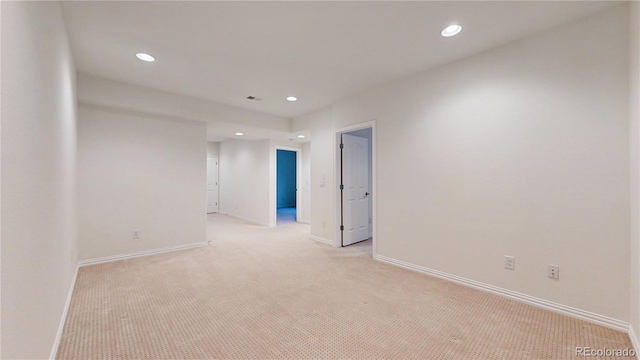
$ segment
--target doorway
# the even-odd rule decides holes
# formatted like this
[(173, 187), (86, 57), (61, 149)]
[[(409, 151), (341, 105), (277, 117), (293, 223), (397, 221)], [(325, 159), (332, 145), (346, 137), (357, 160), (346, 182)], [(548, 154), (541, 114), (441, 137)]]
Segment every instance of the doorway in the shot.
[(298, 176), (298, 152), (295, 150), (281, 149), (276, 149), (276, 226), (298, 222), (298, 194), (297, 190)]
[(338, 189), (337, 194), (336, 209), (338, 229), (336, 247), (352, 246), (363, 247), (369, 247), (372, 254), (375, 254), (375, 200), (374, 196), (375, 182), (375, 123), (371, 122), (345, 129), (337, 130), (336, 135), (336, 170)]

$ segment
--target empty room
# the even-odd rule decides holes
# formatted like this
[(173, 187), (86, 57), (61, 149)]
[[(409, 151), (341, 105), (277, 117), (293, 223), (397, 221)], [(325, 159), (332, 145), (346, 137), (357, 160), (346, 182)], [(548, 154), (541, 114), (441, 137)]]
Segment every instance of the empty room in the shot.
[(640, 358), (640, 78), (640, 2), (634, 1), (65, 1), (1, 1), (0, 6), (0, 145), (1, 359), (519, 359)]

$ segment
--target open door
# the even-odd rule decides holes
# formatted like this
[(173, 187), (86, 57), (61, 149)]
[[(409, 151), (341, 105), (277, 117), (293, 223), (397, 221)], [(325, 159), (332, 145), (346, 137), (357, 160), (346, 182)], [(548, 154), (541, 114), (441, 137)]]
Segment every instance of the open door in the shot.
[(369, 156), (368, 147), (368, 139), (345, 134), (341, 134), (341, 182), (342, 218), (341, 232), (342, 234), (342, 246), (346, 246), (369, 239), (369, 194), (370, 196), (368, 173)]

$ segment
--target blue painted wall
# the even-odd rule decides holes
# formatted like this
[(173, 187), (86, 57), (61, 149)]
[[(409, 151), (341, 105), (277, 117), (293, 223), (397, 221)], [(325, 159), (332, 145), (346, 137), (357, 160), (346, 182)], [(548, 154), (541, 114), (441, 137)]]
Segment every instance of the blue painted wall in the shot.
[(277, 150), (277, 208), (288, 207), (296, 207), (296, 152), (284, 150)]

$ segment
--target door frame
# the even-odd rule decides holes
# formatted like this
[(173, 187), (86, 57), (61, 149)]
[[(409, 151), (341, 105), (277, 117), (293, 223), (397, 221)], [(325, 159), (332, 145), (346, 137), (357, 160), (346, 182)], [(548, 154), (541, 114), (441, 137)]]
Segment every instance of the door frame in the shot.
[[(215, 168), (216, 166), (216, 175), (215, 182), (217, 183), (216, 188), (216, 198), (217, 200), (216, 211), (212, 213), (219, 213), (220, 206), (219, 205), (219, 162), (218, 155), (211, 155), (207, 154), (207, 166), (208, 168), (208, 162), (209, 158), (214, 158), (216, 163)], [(208, 206), (209, 205), (207, 205), (206, 214), (210, 214), (208, 211)], [(207, 176), (208, 178), (208, 170), (209, 170), (207, 167)], [(205, 192), (208, 192), (208, 189), (206, 189)], [(207, 204), (208, 204), (208, 198), (207, 199)]]
[(334, 142), (335, 160), (335, 216), (336, 230), (333, 245), (333, 247), (339, 248), (342, 247), (342, 236), (340, 228), (342, 213), (342, 202), (340, 189), (341, 169), (342, 166), (340, 152), (341, 135), (350, 132), (370, 128), (372, 129), (372, 149), (371, 153), (372, 167), (372, 189), (370, 189), (372, 198), (372, 254), (374, 258), (377, 254), (376, 240), (377, 236), (377, 153), (376, 149), (377, 145), (376, 126), (376, 120), (365, 122), (341, 128), (335, 130)]
[(279, 146), (275, 145), (273, 151), (273, 167), (274, 171), (273, 176), (273, 194), (272, 212), (271, 227), (277, 226), (277, 151), (280, 150), (292, 151), (296, 153), (296, 222), (299, 222), (300, 217), (301, 197), (300, 190), (301, 186), (301, 153), (302, 149), (293, 147)]

